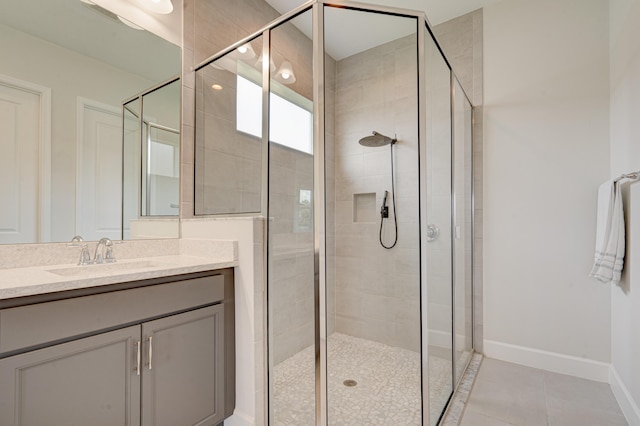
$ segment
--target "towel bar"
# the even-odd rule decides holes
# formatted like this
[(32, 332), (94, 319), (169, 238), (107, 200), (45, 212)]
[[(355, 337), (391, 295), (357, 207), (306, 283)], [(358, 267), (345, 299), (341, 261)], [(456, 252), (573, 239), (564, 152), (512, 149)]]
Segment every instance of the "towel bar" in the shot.
[(640, 179), (640, 171), (638, 172), (634, 172), (620, 175), (619, 177), (614, 180), (616, 182), (623, 179), (631, 179), (636, 180)]

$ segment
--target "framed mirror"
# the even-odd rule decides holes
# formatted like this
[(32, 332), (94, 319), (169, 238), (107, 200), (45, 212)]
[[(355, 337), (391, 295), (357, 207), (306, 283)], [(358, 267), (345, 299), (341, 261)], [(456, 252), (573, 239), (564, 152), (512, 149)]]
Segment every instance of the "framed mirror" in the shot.
[[(0, 191), (0, 201), (6, 207), (0, 213), (0, 244), (68, 241), (75, 235), (82, 235), (86, 241), (102, 238), (122, 239), (123, 137), (125, 133), (122, 106), (124, 101), (180, 74), (180, 47), (87, 0), (5, 0), (0, 18), (0, 49), (3, 53), (0, 70), (0, 178), (3, 182)], [(109, 2), (120, 7), (138, 8), (125, 2)], [(174, 13), (180, 14), (181, 6), (174, 1)], [(130, 16), (141, 16), (144, 12), (136, 10)]]

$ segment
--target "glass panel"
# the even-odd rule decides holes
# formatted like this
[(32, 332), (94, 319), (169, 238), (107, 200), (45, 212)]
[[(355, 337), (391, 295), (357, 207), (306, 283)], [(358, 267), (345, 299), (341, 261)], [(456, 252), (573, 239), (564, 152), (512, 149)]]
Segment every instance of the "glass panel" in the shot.
[(123, 239), (127, 240), (131, 238), (131, 220), (138, 220), (140, 213), (141, 189), (141, 138), (140, 115), (140, 102), (138, 97), (123, 106), (123, 183)]
[(326, 152), (326, 214), (328, 266), (327, 276), (328, 420), (329, 425), (350, 424), (388, 424), (421, 425), (420, 291), (418, 154), (417, 19), (325, 6)]
[(427, 290), (428, 364), (430, 424), (436, 425), (453, 391), (452, 304), (452, 245), (451, 241), (452, 205), (451, 191), (452, 187), (451, 110), (451, 73), (445, 61), (431, 37), (427, 34), (425, 42), (425, 70), (427, 141), (427, 163), (426, 167), (427, 179), (426, 195), (428, 208), (426, 230), (428, 239), (427, 250)]
[(456, 78), (454, 85), (454, 140), (454, 166), (455, 222), (454, 244), (455, 250), (455, 267), (454, 282), (455, 305), (455, 370), (456, 374), (455, 383), (458, 383), (471, 358), (472, 350), (472, 203), (472, 112), (471, 105)]
[(270, 391), (270, 425), (315, 425), (314, 278), (313, 188), (314, 170), (313, 156), (310, 152), (312, 141), (313, 94), (312, 89), (312, 40), (300, 29), (312, 27), (312, 15), (309, 11), (271, 30), (271, 59), (269, 145), (268, 302)]
[(142, 216), (174, 216), (179, 214), (180, 131), (180, 102), (181, 80), (177, 80), (142, 96), (143, 118), (142, 169), (143, 173), (142, 186)]
[(243, 213), (256, 213), (261, 211), (262, 139), (262, 62), (260, 58), (264, 39), (260, 36), (197, 71), (196, 77), (195, 162), (195, 215)]

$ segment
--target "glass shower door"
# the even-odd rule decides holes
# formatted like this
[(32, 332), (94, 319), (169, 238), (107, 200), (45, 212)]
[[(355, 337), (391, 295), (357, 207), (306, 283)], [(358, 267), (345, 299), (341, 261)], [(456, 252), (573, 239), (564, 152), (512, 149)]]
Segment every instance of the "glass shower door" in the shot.
[(385, 424), (421, 425), (420, 288), (418, 157), (417, 19), (398, 15), (324, 6), (326, 127), (325, 132), (326, 158), (326, 216), (328, 265), (335, 264), (327, 272), (327, 399), (329, 425), (358, 424)]
[(312, 41), (300, 28), (311, 28), (312, 12), (308, 11), (270, 30), (269, 87), (269, 106), (268, 253), (268, 297), (270, 425), (315, 425), (316, 390), (315, 359), (314, 216), (313, 94), (312, 89)]
[(473, 350), (472, 331), (472, 307), (473, 303), (472, 284), (472, 243), (473, 239), (472, 194), (472, 109), (470, 103), (457, 79), (454, 79), (453, 90), (453, 115), (454, 125), (453, 146), (454, 154), (453, 162), (454, 180), (453, 191), (455, 199), (455, 225), (453, 238), (454, 244), (454, 262), (455, 266), (454, 281), (454, 314), (455, 338), (454, 342), (455, 384), (459, 382), (471, 358)]
[(427, 280), (428, 371), (429, 389), (430, 425), (436, 425), (441, 416), (453, 392), (453, 306), (452, 294), (453, 272), (452, 233), (452, 160), (451, 73), (448, 66), (431, 37), (427, 35), (425, 42), (425, 85), (427, 102), (426, 107), (426, 161), (426, 199), (428, 224), (422, 224), (427, 236), (426, 258), (427, 266), (426, 276)]

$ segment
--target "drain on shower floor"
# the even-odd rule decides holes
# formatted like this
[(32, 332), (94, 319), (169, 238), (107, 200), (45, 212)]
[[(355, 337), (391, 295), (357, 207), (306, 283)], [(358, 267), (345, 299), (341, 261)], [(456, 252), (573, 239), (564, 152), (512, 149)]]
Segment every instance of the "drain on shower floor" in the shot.
[(357, 381), (350, 379), (343, 381), (344, 386), (351, 387), (355, 387), (357, 385)]

